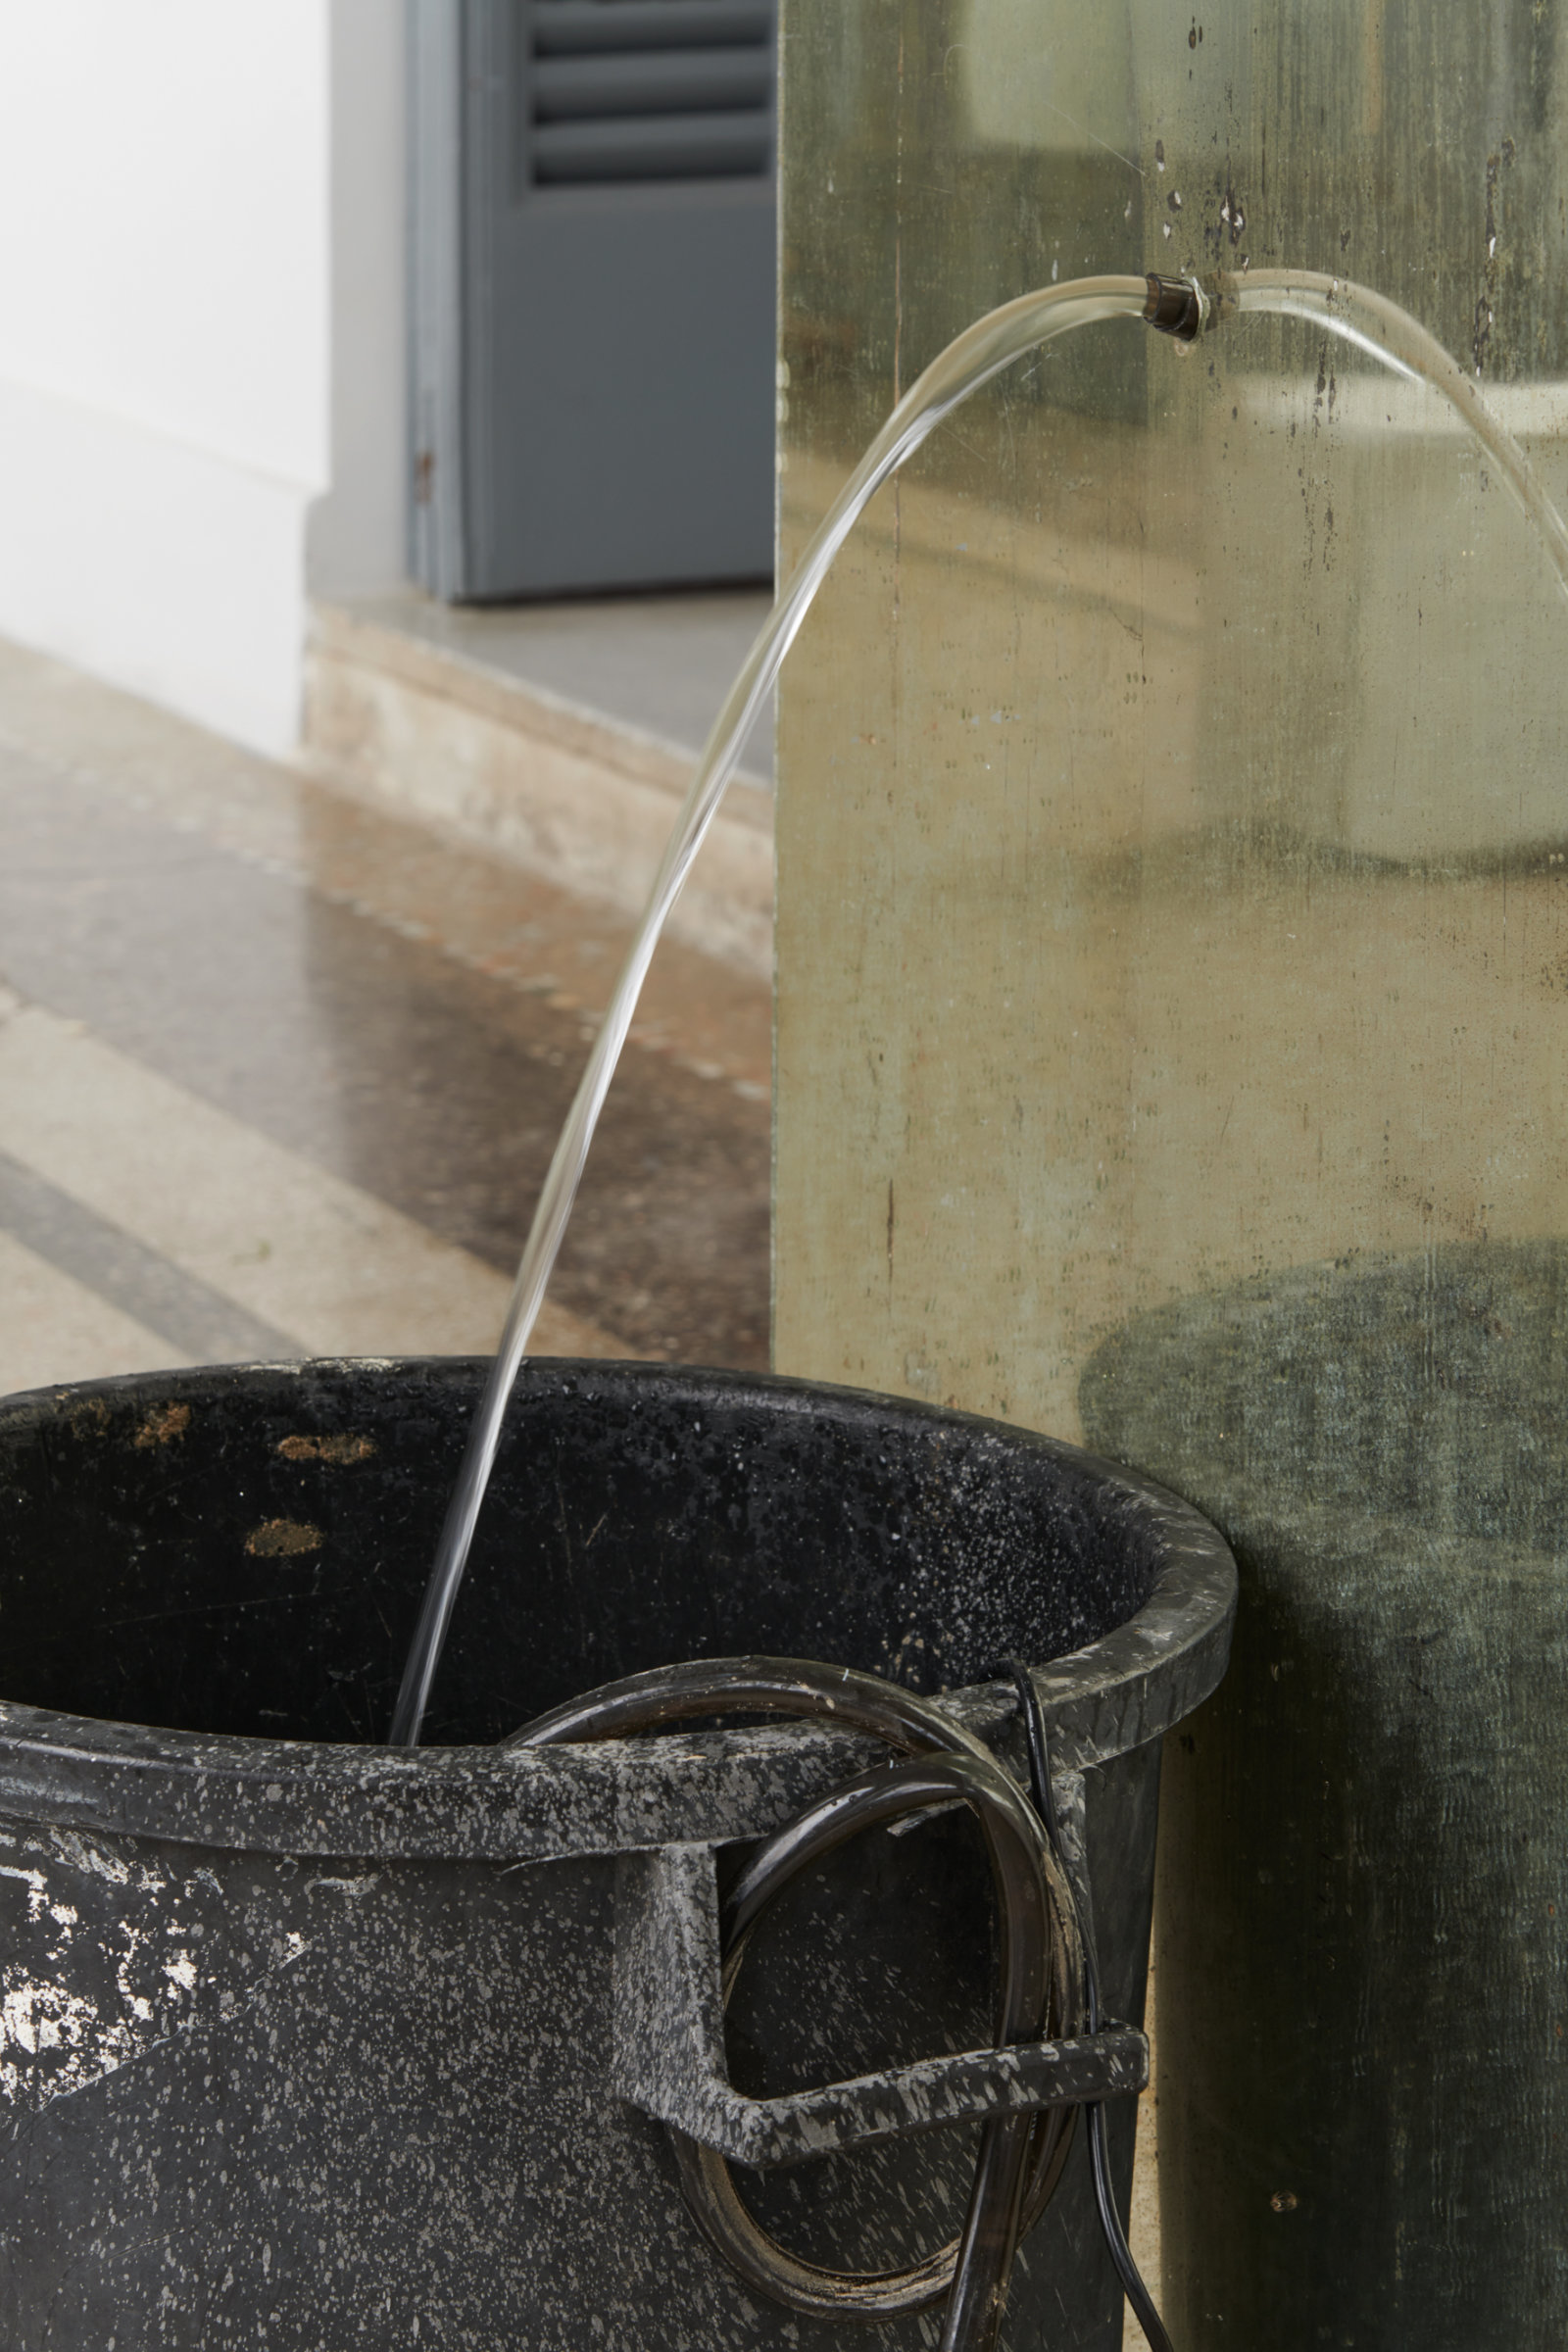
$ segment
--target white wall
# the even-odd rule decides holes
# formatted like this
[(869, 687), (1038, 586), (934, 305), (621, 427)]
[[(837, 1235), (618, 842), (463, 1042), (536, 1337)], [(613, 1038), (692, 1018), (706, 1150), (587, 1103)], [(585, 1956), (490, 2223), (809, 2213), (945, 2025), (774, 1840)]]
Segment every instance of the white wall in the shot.
[(330, 486), (310, 516), (308, 571), (313, 594), (335, 598), (402, 585), (408, 571), (409, 430), (408, 426), (406, 17), (403, 0), (330, 0), (330, 262), (331, 295)]
[[(297, 740), (310, 541), (321, 537), (323, 571), (338, 581), (401, 567), (401, 121), (400, 0), (0, 0), (0, 631), (44, 648), (265, 750), (284, 752)], [(374, 428), (355, 433), (341, 397), (333, 429), (334, 344)], [(340, 134), (345, 118), (360, 124), (358, 174)], [(393, 193), (391, 214), (378, 218), (375, 186)]]

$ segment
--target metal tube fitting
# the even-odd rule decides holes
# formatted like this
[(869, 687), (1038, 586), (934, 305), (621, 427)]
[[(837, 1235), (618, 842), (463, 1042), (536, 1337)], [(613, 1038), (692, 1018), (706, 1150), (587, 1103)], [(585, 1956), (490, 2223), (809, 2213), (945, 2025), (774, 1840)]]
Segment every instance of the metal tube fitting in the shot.
[(1147, 278), (1148, 298), (1143, 315), (1145, 319), (1158, 331), (1169, 334), (1182, 343), (1190, 345), (1200, 337), (1208, 321), (1210, 309), (1208, 297), (1197, 279), (1169, 277), (1151, 272)]

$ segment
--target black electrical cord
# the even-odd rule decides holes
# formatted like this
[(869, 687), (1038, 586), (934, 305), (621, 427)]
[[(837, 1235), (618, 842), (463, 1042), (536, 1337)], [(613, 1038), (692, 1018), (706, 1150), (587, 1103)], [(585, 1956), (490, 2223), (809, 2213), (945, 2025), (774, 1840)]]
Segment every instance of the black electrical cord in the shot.
[[(1003, 2045), (1076, 2034), (1083, 2029), (1086, 1969), (1070, 1884), (1043, 1818), (979, 1739), (929, 1703), (873, 1676), (807, 1661), (754, 1658), (689, 1663), (639, 1675), (575, 1699), (531, 1723), (505, 1744), (534, 1745), (633, 1736), (681, 1718), (754, 1712), (823, 1718), (872, 1735), (912, 1760), (873, 1768), (817, 1802), (753, 1853), (725, 1902), (720, 1931), (726, 1995), (760, 1916), (796, 1874), (862, 1830), (958, 1798), (976, 1812), (991, 1862), (1003, 1922), (997, 2034)], [(847, 2275), (805, 2262), (776, 2243), (744, 2204), (725, 2159), (668, 2127), (688, 2206), (707, 2238), (755, 2288), (789, 2307), (817, 2315), (885, 2320), (946, 2298), (940, 2352), (994, 2352), (1018, 2240), (1043, 2211), (1065, 2165), (1075, 2109), (1052, 2107), (992, 2117), (984, 2124), (964, 2227), (958, 2238), (903, 2272)]]
[[(996, 1671), (1013, 1680), (1028, 1742), (1032, 1806), (977, 1738), (927, 1702), (874, 1676), (806, 1661), (751, 1657), (659, 1668), (592, 1691), (533, 1721), (504, 1744), (538, 1745), (634, 1736), (683, 1718), (744, 1712), (825, 1718), (878, 1738), (913, 1761), (873, 1768), (815, 1803), (753, 1853), (729, 1893), (719, 1926), (726, 2001), (759, 1918), (795, 1875), (863, 1830), (957, 1798), (977, 1813), (991, 1860), (1004, 1925), (998, 2039), (1005, 2043), (1101, 2029), (1095, 1958), (1078, 1921), (1055, 1805), (1045, 1717), (1027, 1665), (1012, 1658)], [(1046, 2207), (1065, 2164), (1075, 2110), (994, 2118), (984, 2129), (966, 2223), (961, 2237), (902, 2272), (847, 2275), (803, 2262), (765, 2233), (743, 2201), (724, 2159), (669, 2127), (687, 2203), (709, 2241), (761, 2293), (807, 2313), (885, 2320), (948, 2297), (941, 2352), (991, 2352), (999, 2331), (1015, 2247)], [(1170, 2339), (1131, 2255), (1111, 2187), (1103, 2105), (1087, 2106), (1090, 2160), (1100, 2220), (1123, 2291), (1153, 2352), (1172, 2352)]]
[[(1143, 2329), (1152, 2352), (1173, 2352), (1171, 2340), (1133, 2257), (1116, 2205), (1110, 2175), (1103, 2103), (1097, 2100), (1086, 2107), (1092, 2175), (1102, 2232), (1128, 2303)], [(1066, 1865), (1050, 1768), (1049, 1737), (1043, 1711), (1032, 1675), (1023, 1660), (1008, 1659), (1005, 1666), (1015, 1685), (1027, 1739), (1034, 1803), (1059, 1861)], [(1082, 1939), (1085, 2002), (1088, 2032), (1098, 2033), (1101, 2021), (1097, 1967), (1091, 1941)]]

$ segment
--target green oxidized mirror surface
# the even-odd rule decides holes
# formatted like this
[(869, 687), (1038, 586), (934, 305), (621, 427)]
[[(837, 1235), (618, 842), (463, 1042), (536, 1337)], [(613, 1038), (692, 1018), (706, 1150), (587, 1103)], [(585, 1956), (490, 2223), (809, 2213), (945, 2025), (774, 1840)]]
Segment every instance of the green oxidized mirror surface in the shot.
[[(1231, 1684), (1169, 1771), (1161, 1952), (1171, 1992), (1161, 2005), (1168, 2315), (1182, 2343), (1556, 2345), (1568, 2297), (1568, 2081), (1564, 2074), (1568, 1668), (1558, 1628), (1568, 1458), (1561, 1359), (1568, 1211), (1568, 607), (1527, 526), (1446, 404), (1298, 323), (1241, 320), (1190, 354), (1112, 321), (1021, 366), (969, 405), (880, 498), (804, 631), (781, 692), (776, 1355), (781, 1367), (989, 1409), (1132, 1457), (1214, 1511), (1242, 1551), (1247, 1592)], [(1339, 270), (1403, 304), (1472, 371), (1561, 505), (1568, 501), (1568, 37), (1557, 1), (1069, 8), (1049, 0), (796, 2), (784, 19), (781, 541), (791, 557), (899, 391), (959, 325), (1024, 287), (1101, 270)]]

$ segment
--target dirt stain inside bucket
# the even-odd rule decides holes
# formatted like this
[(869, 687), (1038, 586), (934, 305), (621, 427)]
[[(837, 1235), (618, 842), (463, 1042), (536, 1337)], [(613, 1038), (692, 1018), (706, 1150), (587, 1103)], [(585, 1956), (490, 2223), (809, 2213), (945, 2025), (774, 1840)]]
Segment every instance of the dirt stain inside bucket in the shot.
[(133, 1443), (138, 1450), (167, 1445), (183, 1436), (191, 1421), (192, 1407), (185, 1403), (170, 1403), (150, 1410), (137, 1430)]
[(356, 1433), (321, 1435), (296, 1433), (281, 1439), (276, 1447), (278, 1454), (290, 1461), (318, 1461), (332, 1466), (348, 1466), (370, 1459), (376, 1451), (375, 1442), (367, 1435)]
[(321, 1530), (308, 1523), (280, 1517), (262, 1522), (246, 1540), (245, 1549), (248, 1554), (258, 1557), (278, 1557), (308, 1553), (320, 1549), (325, 1542)]

